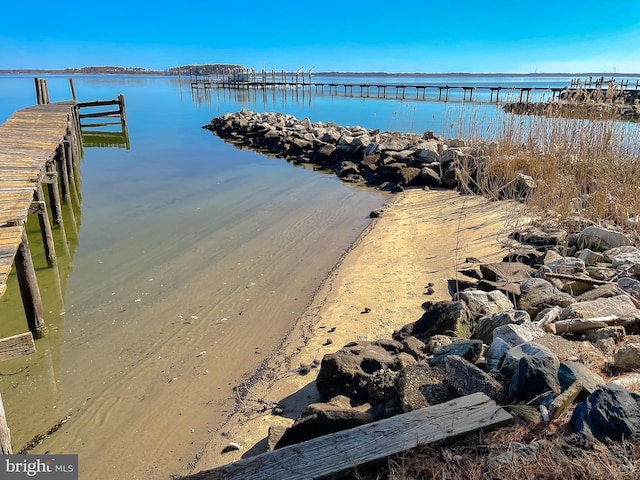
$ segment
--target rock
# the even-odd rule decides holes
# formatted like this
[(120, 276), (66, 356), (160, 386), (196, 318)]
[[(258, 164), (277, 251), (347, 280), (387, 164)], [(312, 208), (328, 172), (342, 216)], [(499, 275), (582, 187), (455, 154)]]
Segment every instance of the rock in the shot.
[(453, 398), (446, 382), (446, 372), (440, 368), (432, 368), (427, 364), (421, 363), (403, 369), (399, 374), (397, 384), (398, 395), (404, 412), (408, 412), (416, 409), (445, 402)]
[(499, 290), (511, 296), (520, 296), (521, 292), (520, 287), (520, 283), (530, 277), (536, 271), (527, 265), (517, 262), (497, 262), (499, 263), (486, 264), (479, 266), (483, 277), (478, 286), (479, 289), (488, 291), (495, 290)]
[(557, 371), (560, 365), (558, 358), (551, 350), (546, 347), (533, 342), (526, 342), (511, 348), (507, 351), (501, 367), (500, 372), (508, 378), (513, 377), (517, 368), (521, 358), (526, 357), (533, 357), (549, 359), (549, 360)]
[(595, 226), (591, 226), (586, 228), (582, 231), (578, 240), (578, 243), (581, 248), (588, 248), (592, 250), (602, 252), (609, 249), (617, 247), (631, 245), (630, 239), (625, 235), (616, 231)]
[(575, 303), (566, 307), (561, 316), (561, 319), (583, 318), (584, 319), (614, 315), (618, 317), (622, 325), (626, 327), (632, 327), (640, 321), (640, 312), (626, 295), (618, 295), (613, 297), (601, 298), (591, 301)]
[(574, 361), (562, 361), (558, 369), (558, 378), (562, 391), (567, 390), (574, 383), (579, 381), (582, 385), (582, 391), (577, 397), (579, 401), (585, 398), (592, 393), (598, 388), (604, 385), (605, 383), (601, 376), (594, 372), (582, 363)]
[(636, 298), (640, 298), (640, 281), (633, 278), (627, 277), (623, 277), (618, 280), (617, 284), (620, 289), (630, 294)]
[(398, 372), (386, 369), (375, 372), (367, 378), (367, 388), (368, 398), (371, 403), (385, 403), (396, 397), (397, 397), (396, 382), (398, 377)]
[(536, 188), (536, 183), (534, 179), (530, 176), (519, 172), (514, 180), (513, 186), (518, 199), (525, 199), (530, 197)]
[(481, 264), (479, 268), (482, 274), (483, 278), (492, 281), (504, 280), (519, 283), (525, 280), (533, 274), (535, 270), (528, 266), (518, 262), (495, 262), (497, 263)]
[(584, 261), (578, 258), (572, 257), (564, 257), (553, 261), (546, 264), (546, 266), (551, 272), (556, 273), (574, 275), (584, 271), (586, 266)]
[(640, 264), (640, 250), (634, 247), (627, 247), (631, 251), (627, 251), (619, 253), (609, 258), (611, 258), (612, 267), (618, 270), (623, 270), (629, 268), (633, 268), (635, 265)]
[(604, 255), (599, 252), (595, 252), (587, 248), (580, 253), (578, 258), (583, 261), (587, 265), (595, 265), (604, 262)]
[(395, 340), (401, 340), (407, 336), (412, 335), (423, 340), (427, 339), (434, 335), (443, 334), (464, 338), (470, 338), (475, 330), (475, 321), (472, 319), (471, 314), (465, 303), (461, 301), (442, 301), (438, 302), (425, 302), (422, 306), (425, 312), (421, 318), (415, 322), (406, 325), (392, 335)]
[(494, 341), (493, 333), (494, 329), (501, 326), (509, 324), (520, 324), (531, 321), (530, 317), (528, 313), (522, 310), (515, 310), (511, 309), (481, 317), (478, 322), (475, 332), (474, 337), (480, 339), (486, 344), (490, 344)]
[(489, 346), (489, 348), (485, 352), (486, 367), (491, 370), (495, 370), (501, 367), (504, 358), (507, 352), (512, 346), (500, 338), (496, 338)]
[(488, 315), (506, 310), (510, 310), (514, 308), (512, 303), (505, 294), (500, 291), (487, 292), (479, 290), (468, 290), (459, 292), (459, 299), (464, 301), (469, 309), (476, 318), (484, 315)]
[(415, 363), (415, 358), (403, 352), (403, 345), (399, 342), (387, 340), (372, 342), (353, 342), (334, 353), (328, 354), (323, 357), (316, 381), (316, 386), (321, 395), (326, 398), (331, 398), (337, 395), (345, 395), (357, 403), (364, 403), (367, 399), (368, 393), (367, 389), (368, 379), (371, 375), (380, 370), (387, 370), (398, 371), (407, 366)]
[(441, 181), (440, 180), (440, 175), (432, 168), (423, 165), (420, 169), (420, 180), (421, 184), (432, 187), (436, 187), (440, 185)]
[(479, 340), (457, 340), (448, 345), (440, 346), (434, 350), (434, 356), (429, 361), (430, 365), (436, 365), (444, 363), (447, 357), (452, 355), (459, 356), (471, 362), (476, 362), (482, 353), (483, 343)]
[(440, 160), (440, 156), (437, 151), (430, 149), (423, 149), (419, 151), (418, 158), (424, 162), (426, 163), (439, 162)]
[(628, 371), (640, 368), (640, 343), (627, 343), (620, 348), (614, 355), (614, 361), (616, 368), (624, 371)]
[(611, 283), (598, 286), (594, 289), (587, 292), (583, 293), (576, 297), (576, 302), (584, 302), (591, 301), (595, 300), (599, 298), (604, 298), (613, 297), (619, 295), (620, 293), (615, 283)]
[(613, 263), (615, 257), (620, 255), (631, 254), (632, 256), (636, 254), (638, 250), (635, 246), (629, 245), (624, 245), (622, 246), (616, 247), (606, 250), (602, 253), (605, 261), (611, 263)]
[(271, 425), (268, 430), (267, 441), (267, 451), (273, 451), (278, 442), (282, 437), (286, 431), (286, 427), (279, 425)]
[(414, 357), (418, 361), (423, 360), (429, 352), (427, 346), (424, 342), (413, 336), (408, 336), (402, 340), (403, 347), (403, 351), (409, 354)]
[(241, 446), (237, 443), (233, 442), (231, 442), (221, 450), (221, 454), (224, 454), (240, 450)]
[(538, 227), (533, 225), (528, 225), (528, 226), (518, 231), (514, 232), (508, 236), (516, 241), (541, 246), (552, 246), (565, 244), (567, 237), (567, 232), (560, 228), (545, 226)]
[(632, 437), (640, 433), (640, 396), (629, 391), (618, 385), (610, 384), (596, 390), (576, 407), (570, 421), (570, 425), (573, 431), (587, 437), (592, 437), (602, 442), (613, 441), (621, 441)]
[(286, 430), (273, 449), (277, 449), (302, 442), (332, 433), (353, 428), (373, 421), (373, 417), (369, 414), (350, 407), (348, 397), (337, 397), (326, 403), (315, 403), (308, 406), (295, 421), (293, 425)]
[(449, 345), (452, 343), (453, 339), (452, 337), (445, 335), (435, 335), (430, 337), (426, 344), (428, 353), (433, 354), (436, 349), (442, 346)]
[(449, 386), (460, 396), (464, 396), (479, 392), (485, 393), (490, 399), (500, 402), (504, 394), (504, 389), (502, 385), (493, 378), (465, 359), (459, 356), (452, 355), (445, 358), (445, 366), (448, 377)]
[(575, 302), (572, 296), (566, 293), (562, 292), (546, 280), (539, 278), (530, 278), (521, 283), (521, 288), (522, 294), (517, 303), (519, 309), (527, 311), (531, 317), (535, 317), (542, 309), (557, 306), (565, 307)]
[(508, 396), (511, 400), (520, 401), (528, 401), (543, 393), (559, 389), (559, 384), (557, 376), (557, 366), (551, 357), (543, 357), (525, 356), (520, 359), (510, 384)]
[(540, 451), (544, 448), (545, 444), (541, 441), (534, 441), (527, 445), (517, 442), (511, 442), (509, 451), (497, 455), (491, 458), (488, 463), (491, 469), (498, 469), (504, 465), (516, 465), (520, 462), (535, 463), (538, 459)]
[(340, 178), (346, 177), (349, 175), (359, 174), (360, 172), (358, 166), (354, 162), (348, 161), (342, 161), (336, 168), (336, 172)]
[(626, 333), (624, 326), (609, 326), (611, 327), (598, 328), (590, 331), (585, 334), (586, 339), (591, 342), (595, 343), (601, 340), (608, 339), (612, 339), (616, 343), (620, 343), (625, 339)]
[(514, 346), (531, 341), (537, 338), (545, 336), (546, 333), (544, 329), (530, 322), (526, 322), (521, 324), (509, 324), (498, 327), (493, 330), (493, 341), (499, 338), (508, 344)]

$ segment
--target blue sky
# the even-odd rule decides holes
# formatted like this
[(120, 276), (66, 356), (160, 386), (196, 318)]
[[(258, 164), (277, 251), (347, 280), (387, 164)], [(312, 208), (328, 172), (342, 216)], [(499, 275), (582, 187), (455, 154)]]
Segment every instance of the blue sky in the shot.
[(424, 0), (347, 2), (330, 0), (266, 0), (184, 2), (160, 0), (67, 1), (9, 0), (3, 6), (0, 22), (0, 69), (27, 68), (62, 68), (95, 65), (114, 65), (160, 69), (183, 64), (234, 63), (258, 69), (331, 71), (450, 72), (597, 72), (640, 73), (640, 0), (617, 0), (612, 2), (551, 0), (498, 2), (469, 0), (448, 2)]

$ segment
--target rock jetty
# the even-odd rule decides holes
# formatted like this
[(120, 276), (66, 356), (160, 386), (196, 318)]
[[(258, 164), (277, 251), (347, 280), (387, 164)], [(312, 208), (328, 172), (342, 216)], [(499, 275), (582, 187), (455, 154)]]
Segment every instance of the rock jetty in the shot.
[[(400, 191), (406, 187), (426, 186), (431, 187), (464, 188), (476, 193), (474, 186), (477, 174), (489, 154), (497, 152), (497, 143), (491, 143), (469, 146), (462, 139), (442, 139), (429, 130), (423, 134), (404, 134), (366, 129), (362, 127), (344, 127), (332, 123), (312, 122), (307, 118), (300, 120), (293, 116), (279, 113), (256, 113), (246, 110), (235, 113), (229, 113), (213, 119), (203, 127), (231, 143), (280, 157), (297, 164), (304, 163), (311, 164), (320, 169), (333, 170), (344, 182), (361, 183), (393, 191)], [(523, 196), (528, 188), (526, 181), (522, 181)]]
[[(449, 283), (450, 300), (423, 302), (424, 314), (393, 333), (392, 338), (371, 341), (354, 341), (321, 359), (315, 385), (327, 403), (313, 403), (280, 438), (281, 432), (267, 443), (275, 448), (481, 391), (522, 418), (542, 426), (561, 421), (573, 432), (592, 441), (609, 442), (640, 436), (640, 397), (628, 388), (640, 381), (632, 371), (640, 368), (640, 254), (635, 238), (620, 229), (600, 226), (586, 219), (575, 219), (575, 228), (569, 231), (550, 221), (538, 221), (512, 232), (510, 253), (499, 263), (485, 263), (470, 257)], [(412, 186), (447, 186), (471, 190), (474, 167), (482, 164), (495, 145), (467, 146), (462, 140), (444, 140), (429, 132), (422, 135), (389, 133), (295, 119), (290, 115), (244, 112), (214, 118), (206, 128), (236, 144), (254, 148), (297, 162), (306, 162), (333, 169), (340, 178), (394, 190)], [(532, 179), (522, 178), (522, 194), (536, 186)], [(627, 226), (637, 225), (636, 217)]]

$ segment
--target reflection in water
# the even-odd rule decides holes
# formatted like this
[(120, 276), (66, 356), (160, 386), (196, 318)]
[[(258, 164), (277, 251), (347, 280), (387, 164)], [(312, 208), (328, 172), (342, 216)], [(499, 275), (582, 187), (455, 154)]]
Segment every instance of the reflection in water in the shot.
[(84, 147), (123, 148), (130, 151), (130, 142), (127, 128), (124, 128), (119, 131), (111, 132), (113, 131), (107, 131), (89, 130), (82, 128), (82, 135)]

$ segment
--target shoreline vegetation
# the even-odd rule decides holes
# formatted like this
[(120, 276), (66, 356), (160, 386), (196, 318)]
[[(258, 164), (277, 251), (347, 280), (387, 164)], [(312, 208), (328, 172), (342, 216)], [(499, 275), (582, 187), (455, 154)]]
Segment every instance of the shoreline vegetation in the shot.
[[(115, 74), (132, 75), (188, 75), (191, 69), (198, 69), (199, 74), (224, 74), (236, 69), (243, 70), (248, 68), (238, 64), (190, 64), (161, 69), (153, 69), (141, 67), (106, 66), (95, 66), (73, 67), (58, 69), (23, 68), (17, 69), (0, 69), (0, 74), (23, 74), (27, 75), (40, 74), (100, 74), (111, 75)], [(382, 77), (386, 76), (403, 77), (480, 77), (488, 76), (495, 77), (543, 77), (608, 76), (624, 77), (640, 75), (639, 73), (607, 72), (498, 72), (493, 73), (483, 72), (363, 72), (338, 71), (321, 71), (313, 72), (313, 76), (335, 76), (356, 77), (371, 76)]]
[[(432, 132), (405, 135), (299, 120), (289, 115), (242, 111), (214, 119), (206, 128), (240, 148), (250, 148), (300, 164), (333, 170), (341, 179), (404, 193), (388, 207), (371, 213), (371, 217), (387, 222), (383, 236), (409, 223), (418, 232), (418, 222), (453, 203), (461, 212), (440, 219), (439, 234), (470, 250), (463, 235), (472, 210), (470, 201), (484, 197), (490, 210), (508, 209), (500, 217), (503, 235), (490, 243), (504, 251), (501, 261), (464, 255), (458, 247), (446, 260), (453, 265), (453, 273), (429, 269), (437, 284), (423, 270), (412, 282), (424, 282), (422, 316), (397, 318), (391, 334), (346, 338), (334, 332), (351, 328), (346, 314), (318, 318), (306, 350), (314, 352), (296, 367), (289, 356), (278, 368), (265, 368), (265, 374), (240, 392), (235, 421), (242, 427), (214, 440), (198, 467), (209, 467), (290, 444), (343, 428), (339, 425), (365, 423), (481, 391), (506, 408), (517, 420), (517, 426), (468, 437), (451, 445), (426, 446), (390, 459), (381, 471), (352, 473), (352, 478), (486, 478), (557, 478), (561, 471), (566, 478), (637, 478), (640, 450), (634, 438), (640, 434), (640, 379), (632, 372), (640, 367), (640, 253), (637, 247), (640, 229), (640, 141), (616, 121), (582, 121), (553, 117), (512, 117), (495, 140), (440, 138)], [(280, 379), (295, 376), (300, 380), (298, 393), (288, 391), (283, 401), (270, 390)], [(419, 208), (444, 187), (459, 191), (459, 201), (441, 199), (427, 212)], [(364, 301), (385, 301), (383, 275), (364, 285), (374, 293)], [(334, 288), (351, 302), (362, 286), (349, 280)], [(362, 323), (381, 307), (359, 302), (356, 323)], [(392, 240), (394, 248), (411, 255), (419, 245), (415, 237), (407, 244)], [(295, 412), (287, 399), (306, 395), (306, 409)], [(319, 308), (334, 314), (332, 301), (327, 296)], [(420, 253), (437, 257), (438, 247), (433, 244)], [(378, 225), (359, 243), (375, 240)], [(457, 231), (445, 236), (445, 223), (454, 223)], [(253, 397), (263, 399), (259, 406), (247, 406)], [(251, 446), (253, 429), (261, 443)], [(346, 268), (360, 269), (361, 258)], [(320, 348), (315, 342), (324, 334), (326, 339)], [(405, 210), (408, 199), (419, 199)]]

